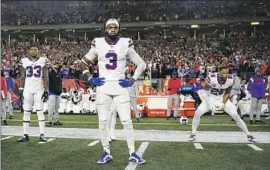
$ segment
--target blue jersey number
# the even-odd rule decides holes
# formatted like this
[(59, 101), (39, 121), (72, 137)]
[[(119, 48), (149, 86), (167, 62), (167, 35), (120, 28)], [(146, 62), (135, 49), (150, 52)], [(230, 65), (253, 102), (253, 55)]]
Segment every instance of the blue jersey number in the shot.
[(26, 77), (33, 77), (33, 76), (37, 78), (40, 78), (41, 76), (41, 71), (42, 67), (38, 65), (34, 66), (27, 66), (26, 69)]
[(105, 67), (109, 70), (115, 70), (117, 67), (117, 54), (115, 53), (108, 53), (104, 56), (110, 60), (110, 63), (105, 65)]

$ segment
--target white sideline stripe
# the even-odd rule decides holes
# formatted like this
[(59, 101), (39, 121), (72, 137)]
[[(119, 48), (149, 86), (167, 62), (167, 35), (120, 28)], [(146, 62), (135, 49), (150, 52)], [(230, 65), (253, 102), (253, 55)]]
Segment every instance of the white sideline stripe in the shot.
[(40, 144), (44, 144), (52, 141), (56, 139), (57, 138), (50, 138), (46, 141), (48, 142), (37, 142)]
[(258, 151), (263, 151), (263, 149), (262, 149), (257, 146), (253, 144), (246, 144), (255, 150)]
[(194, 147), (197, 149), (204, 149), (200, 143), (194, 143)]
[(8, 136), (0, 139), (2, 140), (0, 141), (8, 139), (15, 137), (13, 136)]
[[(136, 153), (140, 156), (142, 157), (143, 154), (147, 148), (149, 144), (149, 142), (142, 142), (142, 143)], [(126, 166), (125, 170), (135, 170), (138, 164), (137, 164), (133, 162), (128, 162), (130, 163)]]
[(93, 146), (99, 143), (100, 141), (101, 140), (96, 140), (92, 142), (87, 145), (88, 146)]

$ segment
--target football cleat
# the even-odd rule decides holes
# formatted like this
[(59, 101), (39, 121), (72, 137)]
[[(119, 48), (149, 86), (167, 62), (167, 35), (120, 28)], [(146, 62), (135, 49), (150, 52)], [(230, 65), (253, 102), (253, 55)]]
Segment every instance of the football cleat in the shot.
[(269, 120), (270, 118), (270, 116), (269, 116), (264, 119)]
[(188, 140), (189, 141), (195, 141), (196, 139), (196, 135), (195, 134), (191, 134)]
[(263, 121), (259, 120), (255, 120), (255, 124), (265, 124)]
[(113, 158), (108, 152), (104, 151), (100, 159), (101, 160), (98, 160), (97, 164), (105, 164), (110, 161), (114, 159)]
[(138, 155), (134, 152), (134, 153), (131, 154), (129, 158), (129, 161), (133, 162), (137, 164), (145, 164), (143, 163), (147, 162)]
[(42, 135), (41, 133), (40, 138), (40, 142), (42, 142), (46, 143), (47, 141), (43, 133)]
[(59, 121), (57, 121), (53, 124), (56, 125), (64, 125)]
[(256, 138), (251, 135), (247, 135), (248, 141), (252, 142), (256, 142)]
[(7, 121), (5, 120), (4, 119), (2, 125), (8, 125)]
[(29, 141), (29, 136), (26, 134), (24, 134), (24, 135), (16, 141), (20, 142), (24, 142)]
[(49, 127), (53, 127), (51, 126), (55, 125), (51, 122), (49, 122), (48, 125)]
[(140, 123), (140, 118), (136, 118), (136, 122), (139, 123)]

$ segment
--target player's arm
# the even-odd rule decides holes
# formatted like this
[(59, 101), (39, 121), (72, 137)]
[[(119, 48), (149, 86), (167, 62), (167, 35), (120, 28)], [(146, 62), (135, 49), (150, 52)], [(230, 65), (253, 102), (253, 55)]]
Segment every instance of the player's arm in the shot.
[(98, 55), (97, 53), (95, 40), (94, 39), (91, 43), (91, 47), (89, 51), (82, 59), (80, 64), (80, 68), (83, 74), (83, 78), (86, 82), (91, 76), (91, 73), (89, 71), (89, 65), (90, 63), (94, 63), (94, 62)]
[(209, 76), (207, 76), (205, 80), (206, 80), (206, 82), (204, 86), (203, 87), (204, 90), (209, 91), (211, 87), (210, 84), (211, 86), (211, 80)]
[(49, 60), (46, 60), (46, 62), (43, 68), (43, 75), (44, 87), (45, 91), (48, 91), (49, 89)]
[(19, 64), (20, 79), (20, 83), (19, 88), (22, 89), (24, 88), (26, 75), (26, 70), (23, 66), (22, 64), (22, 60)]
[(146, 66), (146, 64), (136, 51), (134, 49), (134, 45), (131, 39), (130, 39), (129, 43), (128, 50), (127, 54), (130, 59), (137, 67), (132, 78), (135, 82), (143, 72), (145, 70)]
[(223, 94), (223, 99), (222, 103), (225, 104), (230, 97), (230, 93), (232, 89), (232, 86), (228, 87), (225, 91), (224, 96)]

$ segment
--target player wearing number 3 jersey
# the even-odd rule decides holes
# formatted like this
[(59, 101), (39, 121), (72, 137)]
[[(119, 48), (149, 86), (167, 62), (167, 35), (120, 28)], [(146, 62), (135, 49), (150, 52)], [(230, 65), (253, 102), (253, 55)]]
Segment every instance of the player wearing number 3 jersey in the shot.
[[(130, 110), (130, 100), (127, 88), (132, 86), (133, 84), (139, 77), (145, 69), (146, 65), (139, 55), (135, 52), (133, 43), (131, 39), (119, 37), (119, 22), (115, 19), (111, 19), (106, 22), (106, 37), (96, 38), (92, 41), (90, 50), (81, 61), (81, 68), (85, 78), (87, 78), (89, 82), (97, 86), (97, 93), (96, 100), (99, 122), (100, 137), (104, 152), (97, 164), (104, 164), (112, 160), (112, 156), (110, 152), (108, 137), (109, 138), (108, 126), (109, 110), (112, 103), (114, 103), (123, 126), (126, 137), (130, 155), (129, 160), (139, 164), (145, 163), (145, 160), (135, 153), (133, 129)], [(125, 68), (127, 59), (133, 62), (137, 67), (132, 78), (128, 79), (125, 79)], [(99, 78), (93, 78), (89, 72), (88, 65), (89, 62), (93, 62), (98, 59), (99, 74)]]
[(40, 136), (40, 142), (46, 142), (46, 139), (44, 135), (45, 127), (45, 119), (43, 111), (43, 102), (48, 99), (48, 92), (47, 94), (48, 86), (48, 68), (49, 60), (44, 57), (38, 57), (38, 49), (36, 45), (31, 45), (29, 55), (30, 57), (22, 58), (19, 65), (20, 69), (20, 80), (19, 95), (23, 95), (23, 107), (24, 111), (23, 122), (24, 135), (17, 141), (21, 142), (25, 142), (29, 140), (28, 132), (27, 130), (29, 126), (30, 120), (30, 116), (32, 109), (33, 104), (35, 104), (37, 114), (39, 122)]
[(255, 142), (255, 138), (252, 136), (248, 130), (246, 125), (239, 115), (238, 115), (236, 106), (229, 100), (230, 96), (230, 92), (232, 88), (234, 81), (233, 76), (229, 75), (228, 74), (228, 69), (225, 67), (221, 67), (219, 73), (211, 73), (207, 76), (206, 81), (206, 85), (204, 86), (204, 90), (209, 91), (208, 101), (203, 101), (199, 106), (195, 112), (195, 113), (192, 124), (192, 133), (190, 136), (189, 141), (194, 141), (195, 139), (196, 130), (197, 130), (201, 116), (211, 110), (215, 112), (218, 110), (223, 110), (233, 118), (241, 130), (246, 133), (248, 140), (252, 142)]

